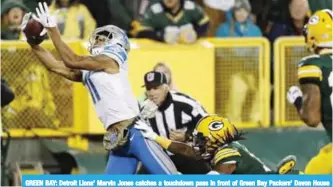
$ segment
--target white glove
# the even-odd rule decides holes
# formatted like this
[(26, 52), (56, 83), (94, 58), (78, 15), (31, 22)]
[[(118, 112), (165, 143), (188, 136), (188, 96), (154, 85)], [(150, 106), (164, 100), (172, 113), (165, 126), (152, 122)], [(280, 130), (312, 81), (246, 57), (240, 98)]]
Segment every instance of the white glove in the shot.
[(192, 24), (187, 24), (180, 27), (180, 42), (183, 43), (187, 44), (194, 43), (197, 39), (197, 34)]
[(36, 9), (37, 16), (33, 15), (33, 19), (37, 20), (39, 22), (46, 28), (53, 28), (57, 26), (56, 16), (49, 13), (48, 7), (46, 2), (42, 3), (40, 2), (39, 1), (38, 6)]
[(24, 30), (28, 22), (29, 21), (32, 14), (31, 12), (27, 13), (26, 13), (22, 19), (21, 28), (22, 32)]
[(139, 122), (138, 120), (134, 126), (134, 128), (135, 128), (141, 131), (143, 136), (148, 139), (153, 140), (151, 141), (155, 141), (158, 135), (153, 131), (151, 127), (150, 127), (144, 122), (139, 120)]
[(140, 117), (143, 119), (146, 119), (155, 117), (156, 112), (158, 108), (158, 106), (152, 101), (148, 99), (146, 100), (145, 100), (143, 104), (143, 108), (140, 113)]
[(290, 104), (294, 104), (297, 98), (304, 96), (302, 95), (302, 91), (296, 86), (291, 86), (293, 87), (290, 87), (288, 92), (287, 93), (287, 99)]
[(173, 44), (176, 43), (179, 37), (180, 31), (178, 27), (174, 26), (167, 26), (164, 30), (164, 41), (169, 44)]

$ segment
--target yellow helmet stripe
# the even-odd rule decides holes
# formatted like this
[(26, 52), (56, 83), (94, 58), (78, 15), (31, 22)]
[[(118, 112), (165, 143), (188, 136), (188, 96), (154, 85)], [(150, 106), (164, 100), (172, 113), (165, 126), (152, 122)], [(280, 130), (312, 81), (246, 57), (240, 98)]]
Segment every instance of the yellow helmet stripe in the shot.
[(233, 149), (229, 148), (224, 148), (226, 149), (222, 149), (218, 151), (215, 155), (215, 158), (221, 157), (221, 156), (230, 154), (231, 153), (236, 153), (241, 154), (239, 152)]
[(328, 13), (328, 14), (332, 20), (333, 15), (332, 10), (328, 9), (324, 9), (323, 11), (327, 13)]
[(223, 151), (225, 150), (218, 151), (215, 156), (216, 157), (217, 157), (231, 153), (237, 152), (237, 151), (230, 149), (226, 149), (228, 150)]

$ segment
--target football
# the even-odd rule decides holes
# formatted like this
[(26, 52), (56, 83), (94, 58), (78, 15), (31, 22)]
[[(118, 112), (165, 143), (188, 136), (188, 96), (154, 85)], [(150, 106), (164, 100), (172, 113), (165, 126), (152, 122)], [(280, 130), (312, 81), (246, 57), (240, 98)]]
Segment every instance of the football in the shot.
[(39, 22), (33, 19), (30, 19), (27, 24), (24, 30), (22, 31), (25, 33), (26, 37), (32, 38), (30, 37), (35, 37), (39, 36), (42, 31), (44, 28)]

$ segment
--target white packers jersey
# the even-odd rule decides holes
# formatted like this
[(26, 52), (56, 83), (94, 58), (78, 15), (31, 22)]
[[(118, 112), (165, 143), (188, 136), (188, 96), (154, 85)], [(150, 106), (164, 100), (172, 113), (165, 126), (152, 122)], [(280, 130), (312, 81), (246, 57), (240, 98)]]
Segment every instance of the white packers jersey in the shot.
[(106, 129), (111, 125), (117, 122), (129, 119), (136, 117), (139, 113), (139, 108), (138, 103), (135, 97), (132, 92), (128, 77), (128, 73), (127, 54), (125, 50), (119, 46), (114, 44), (112, 45), (106, 45), (101, 53), (113, 59), (118, 63), (119, 67), (119, 73), (115, 74), (110, 74), (105, 72), (99, 71), (100, 72), (82, 70), (83, 74), (82, 80), (85, 86), (88, 90), (95, 106), (96, 111), (99, 118), (104, 125), (105, 129)]

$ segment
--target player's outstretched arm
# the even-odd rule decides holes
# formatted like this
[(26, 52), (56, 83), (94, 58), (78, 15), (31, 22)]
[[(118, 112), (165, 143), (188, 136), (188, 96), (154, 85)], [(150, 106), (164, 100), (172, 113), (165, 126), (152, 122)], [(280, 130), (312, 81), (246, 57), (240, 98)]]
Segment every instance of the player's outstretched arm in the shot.
[(146, 138), (156, 142), (157, 143), (163, 148), (173, 153), (174, 154), (180, 154), (184, 156), (194, 158), (199, 159), (195, 153), (192, 147), (186, 144), (181, 142), (173, 141), (164, 137), (158, 136), (146, 123), (139, 121), (138, 121), (135, 126), (135, 128), (141, 131), (143, 136)]
[(51, 28), (48, 28), (48, 33), (55, 47), (59, 53), (62, 60), (65, 61), (76, 61), (81, 59), (82, 57), (79, 56), (75, 54), (71, 48), (61, 39), (61, 36), (58, 29), (55, 27)]
[[(169, 140), (170, 142), (169, 146), (165, 148), (167, 150), (174, 154), (179, 154), (188, 157), (196, 159), (201, 159), (195, 153), (192, 147), (191, 146), (186, 144), (182, 142), (173, 141)], [(158, 141), (155, 141), (158, 143), (163, 147), (161, 144), (163, 137), (158, 138)]]
[(317, 55), (313, 56), (306, 57), (299, 62), (298, 73), (297, 71), (299, 84), (301, 85), (301, 89), (296, 86), (292, 86), (289, 90), (287, 96), (289, 103), (294, 104), (298, 112), (300, 117), (308, 126), (312, 127), (316, 127), (320, 124), (321, 120), (321, 95), (320, 86), (323, 76), (323, 72), (317, 64), (318, 59)]
[[(68, 68), (60, 61), (57, 61), (51, 53), (45, 49), (38, 45), (44, 41), (46, 32), (42, 31), (39, 36), (36, 36), (32, 37), (28, 35), (26, 36), (27, 38), (27, 42), (31, 47), (36, 56), (49, 71), (56, 73), (70, 80), (75, 81), (81, 81), (82, 79), (82, 75), (81, 71)], [(24, 33), (26, 27), (31, 17), (32, 13), (26, 13), (22, 19), (21, 28), (23, 32)]]
[(114, 73), (118, 73), (119, 71), (119, 67), (117, 62), (113, 59), (103, 54), (92, 57), (93, 56), (79, 56), (75, 54), (72, 50), (66, 43), (61, 40), (60, 34), (57, 28), (53, 27), (48, 29), (49, 36), (50, 36), (65, 65), (69, 68), (77, 69), (81, 69), (95, 71), (105, 71), (112, 74)]
[(316, 127), (320, 124), (321, 120), (321, 98), (319, 86), (315, 84), (301, 84), (301, 88), (303, 95), (303, 100), (302, 107), (298, 110), (300, 117), (307, 125), (312, 127)]
[(57, 61), (51, 53), (45, 49), (38, 45), (33, 45), (32, 47), (32, 51), (33, 51), (39, 60), (48, 70), (64, 77), (68, 79), (73, 81), (80, 82), (82, 81), (82, 74), (80, 70), (76, 70), (68, 68), (60, 61)]
[(94, 71), (104, 71), (110, 73), (119, 73), (119, 68), (118, 63), (113, 59), (105, 55), (100, 55), (92, 57), (88, 56), (80, 56), (75, 54), (72, 50), (61, 38), (59, 31), (56, 27), (56, 20), (55, 16), (51, 15), (49, 12), (47, 4), (45, 3), (39, 3), (36, 9), (37, 16), (34, 15), (33, 18), (42, 24), (47, 29), (50, 36), (56, 48), (59, 53), (62, 60), (66, 66), (66, 67), (74, 69), (82, 69)]
[(42, 3), (40, 2), (37, 7), (36, 10), (37, 16), (33, 15), (33, 18), (42, 24), (48, 31), (48, 33), (53, 43), (60, 55), (61, 59), (65, 62), (79, 61), (82, 57), (78, 55), (76, 55), (73, 51), (61, 38), (60, 32), (59, 31), (56, 26), (57, 26), (56, 16), (50, 14), (46, 2)]

